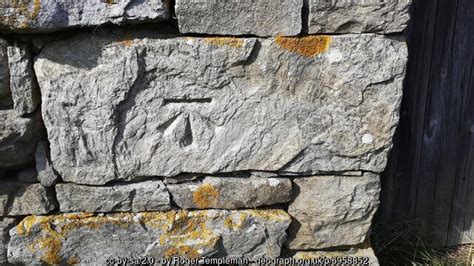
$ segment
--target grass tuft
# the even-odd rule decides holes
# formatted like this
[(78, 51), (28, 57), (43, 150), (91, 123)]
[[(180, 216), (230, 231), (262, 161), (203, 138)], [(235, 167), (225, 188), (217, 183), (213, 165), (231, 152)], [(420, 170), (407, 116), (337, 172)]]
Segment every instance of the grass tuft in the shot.
[(420, 222), (412, 220), (413, 221), (407, 221), (391, 223), (375, 223), (371, 237), (372, 245), (381, 265), (432, 265), (436, 266), (440, 265), (469, 265), (474, 266), (474, 244), (440, 248), (430, 246), (431, 240), (429, 232), (426, 231)]

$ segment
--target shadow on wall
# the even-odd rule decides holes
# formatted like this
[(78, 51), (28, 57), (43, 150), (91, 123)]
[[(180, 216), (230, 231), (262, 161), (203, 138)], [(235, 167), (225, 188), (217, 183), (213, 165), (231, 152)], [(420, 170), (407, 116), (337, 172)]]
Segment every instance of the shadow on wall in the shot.
[(439, 0), (414, 0), (411, 11), (411, 21), (406, 33), (408, 42), (409, 54), (408, 71), (405, 82), (400, 124), (394, 140), (394, 147), (386, 170), (382, 177), (381, 209), (376, 222), (394, 223), (395, 221), (418, 220), (431, 235), (431, 244), (435, 246), (449, 246), (474, 242), (474, 228), (472, 224), (474, 213), (474, 198), (472, 193), (474, 186), (474, 72), (473, 64), (474, 22), (474, 0), (447, 1)]

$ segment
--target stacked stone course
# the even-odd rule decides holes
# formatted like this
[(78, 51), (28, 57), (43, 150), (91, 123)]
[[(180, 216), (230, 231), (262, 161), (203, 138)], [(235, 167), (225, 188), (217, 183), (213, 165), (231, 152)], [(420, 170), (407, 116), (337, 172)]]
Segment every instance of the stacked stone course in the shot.
[(409, 0), (374, 1), (270, 0), (245, 1), (239, 0), (90, 0), (0, 0), (0, 264), (104, 264), (107, 258), (127, 257), (180, 258), (219, 257), (255, 259), (286, 257), (303, 258), (352, 256), (367, 257), (370, 265), (378, 265), (368, 240), (372, 219), (377, 209), (380, 188), (379, 173), (384, 170), (398, 118), (407, 53), (402, 34), (408, 20)]

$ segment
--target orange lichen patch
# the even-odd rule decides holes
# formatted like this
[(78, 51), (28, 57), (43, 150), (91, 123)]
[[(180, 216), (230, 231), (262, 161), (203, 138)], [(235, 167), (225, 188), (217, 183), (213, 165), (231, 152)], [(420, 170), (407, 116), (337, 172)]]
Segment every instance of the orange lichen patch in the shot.
[(313, 57), (319, 54), (326, 52), (329, 48), (332, 38), (329, 36), (313, 36), (295, 37), (291, 37), (277, 36), (274, 41), (282, 48), (294, 53), (307, 57)]
[(215, 46), (230, 46), (236, 48), (240, 48), (243, 46), (244, 42), (243, 40), (238, 38), (232, 37), (207, 37), (209, 38), (204, 38), (204, 41), (208, 44)]
[(168, 249), (164, 252), (164, 257), (169, 258), (175, 257), (186, 258), (199, 258), (200, 256), (199, 252), (195, 249), (191, 247), (187, 246), (184, 246), (180, 247), (172, 247)]
[(43, 254), (41, 258), (42, 261), (51, 265), (61, 264), (61, 258), (59, 254), (62, 248), (62, 243), (59, 239), (52, 237), (46, 237), (38, 240), (37, 244), (40, 250), (42, 250)]
[(126, 47), (131, 47), (133, 44), (133, 40), (129, 39), (125, 39), (127, 40), (123, 40), (121, 43)]
[(246, 213), (240, 213), (240, 215), (237, 221), (236, 222), (233, 218), (233, 216), (228, 216), (224, 221), (224, 226), (232, 230), (240, 230), (246, 224), (247, 218), (248, 217)]
[(220, 194), (219, 192), (213, 185), (205, 183), (206, 184), (201, 185), (193, 194), (193, 201), (195, 205), (199, 208), (209, 208), (216, 204), (219, 198)]

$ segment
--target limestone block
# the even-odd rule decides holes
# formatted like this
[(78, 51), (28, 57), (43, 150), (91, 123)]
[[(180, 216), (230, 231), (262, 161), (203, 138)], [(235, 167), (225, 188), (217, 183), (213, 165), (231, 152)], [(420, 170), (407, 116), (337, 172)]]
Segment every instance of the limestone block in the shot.
[(378, 207), (380, 186), (379, 175), (367, 173), (362, 177), (334, 176), (319, 176), (294, 179), (296, 195), (289, 207), (288, 213), (295, 219), (290, 228), (288, 247), (293, 250), (318, 249), (331, 247), (350, 246), (363, 243), (368, 235), (373, 217)]
[(310, 34), (319, 33), (378, 33), (382, 34), (395, 33), (399, 33), (403, 31), (407, 25), (409, 20), (409, 7), (412, 0), (387, 0), (389, 1), (373, 0), (343, 1), (334, 0), (308, 0), (309, 8), (308, 29)]
[(261, 178), (257, 177), (243, 178), (219, 177), (207, 177), (199, 182), (173, 184), (167, 185), (175, 203), (181, 208), (186, 209), (206, 209), (210, 208), (227, 209), (254, 208), (267, 205), (271, 205), (288, 202), (291, 198), (292, 183), (290, 179), (286, 178)]
[(106, 212), (129, 211), (137, 212), (146, 211), (162, 211), (170, 209), (170, 196), (165, 186), (162, 181), (147, 181), (145, 182), (108, 186), (90, 186), (78, 185), (70, 183), (62, 183), (56, 185), (56, 192), (60, 207), (61, 212)]
[(292, 36), (300, 34), (302, 27), (302, 14), (303, 0), (261, 0), (257, 1), (245, 0), (177, 0), (175, 8), (180, 32), (185, 33), (218, 34), (216, 35), (242, 35), (275, 36), (277, 35)]
[(399, 40), (372, 34), (359, 35), (311, 36), (301, 38), (281, 37), (266, 39), (244, 38), (196, 38), (178, 37), (166, 39), (143, 34), (149, 38), (135, 37), (128, 33), (126, 38), (119, 34), (92, 36), (84, 34), (45, 47), (34, 63), (42, 93), (43, 117), (48, 133), (53, 165), (65, 181), (84, 184), (104, 184), (113, 180), (130, 180), (142, 176), (175, 176), (182, 173), (221, 173), (250, 170), (310, 175), (330, 171), (383, 171), (398, 119), (407, 52), (405, 43)]
[(35, 111), (40, 102), (40, 94), (33, 68), (32, 56), (30, 52), (30, 47), (25, 44), (18, 43), (8, 47), (8, 62), (10, 77), (10, 87), (15, 111), (20, 116), (31, 113)]
[(57, 204), (52, 193), (39, 184), (27, 184), (8, 182), (0, 182), (0, 216), (16, 216), (36, 214), (40, 215), (48, 213), (56, 208)]
[(28, 117), (19, 117), (15, 110), (10, 109), (8, 110), (0, 110), (0, 167), (6, 168), (22, 166), (34, 160), (34, 155), (37, 143), (43, 136), (43, 127), (40, 112), (36, 112)]
[(8, 258), (11, 263), (23, 263), (28, 264), (44, 262), (50, 264), (78, 263), (83, 264), (104, 264), (107, 258), (116, 257), (129, 257), (152, 256), (157, 258), (170, 257), (197, 258), (202, 256), (225, 257), (242, 257), (252, 259), (263, 257), (275, 258), (279, 256), (282, 245), (286, 238), (286, 230), (291, 221), (290, 216), (281, 210), (254, 210), (228, 211), (208, 210), (210, 211), (178, 212), (172, 212), (124, 213), (96, 216), (86, 213), (51, 216), (30, 216), (24, 219), (16, 228), (12, 228), (10, 232), (11, 238), (8, 248)]
[(0, 2), (0, 29), (19, 32), (48, 32), (71, 28), (94, 26), (98, 26), (109, 23), (118, 25), (145, 22), (163, 21), (169, 18), (169, 0), (83, 0), (79, 1), (75, 0), (14, 0)]

